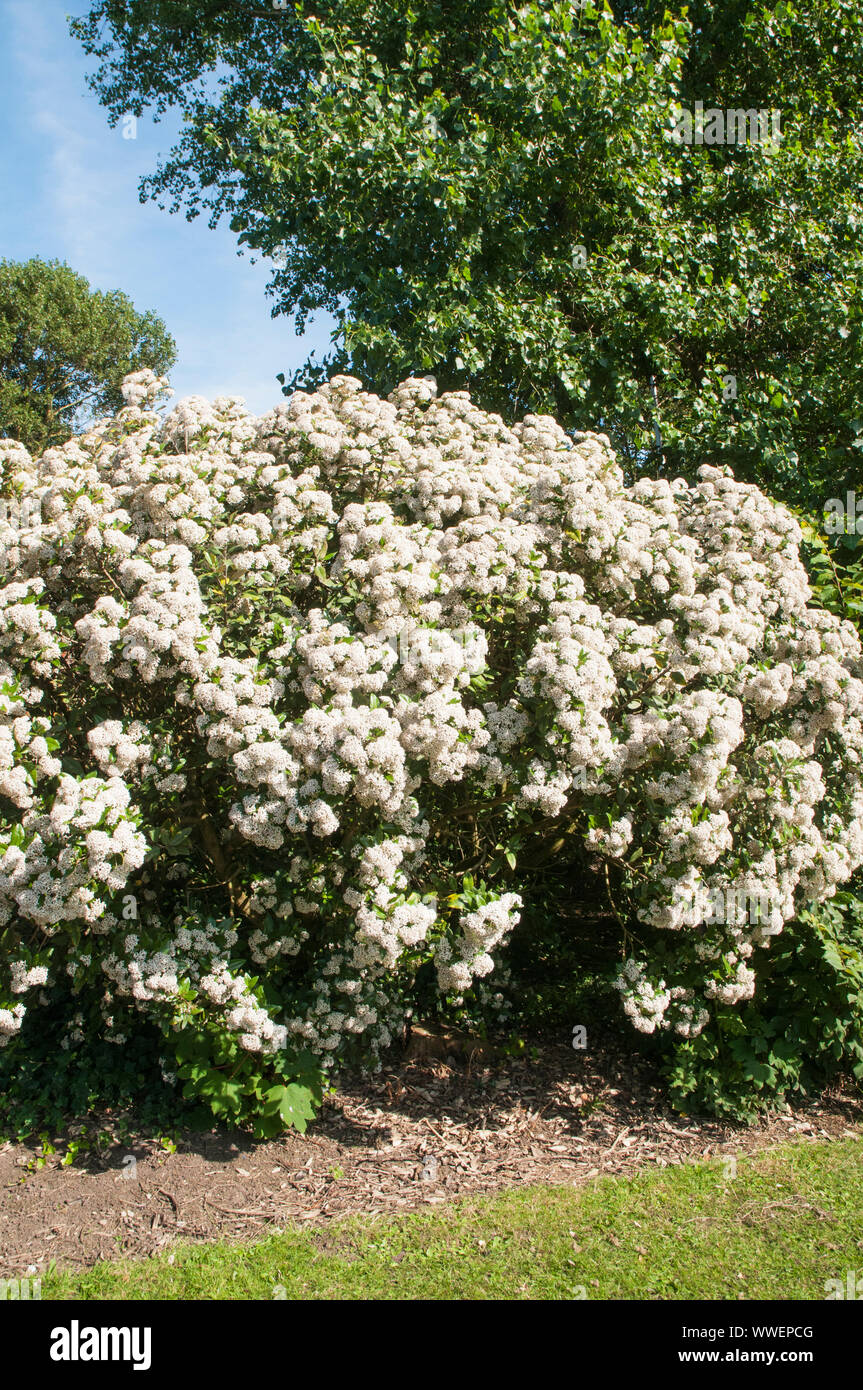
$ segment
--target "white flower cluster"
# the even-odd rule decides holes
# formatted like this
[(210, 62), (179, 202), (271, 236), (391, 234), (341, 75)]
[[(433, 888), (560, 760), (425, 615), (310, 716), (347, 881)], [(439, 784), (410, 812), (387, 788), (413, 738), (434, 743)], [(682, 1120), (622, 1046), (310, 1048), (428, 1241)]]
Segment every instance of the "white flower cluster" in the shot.
[(152, 402), (162, 396), (170, 397), (173, 393), (170, 389), (167, 378), (158, 377), (151, 369), (143, 369), (126, 376), (122, 384), (121, 393), (126, 404), (137, 407), (143, 404)]
[[(262, 1058), (299, 1044), (335, 1058), (355, 1039), (379, 1051), (403, 1021), (417, 968), (433, 961), (441, 991), (458, 996), (487, 974), (518, 918), (519, 895), (461, 881), (506, 846), (508, 836), (554, 838), (614, 862), (626, 910), (666, 937), (661, 979), (648, 958), (628, 960), (619, 979), (625, 1008), (637, 1027), (699, 1031), (713, 1002), (736, 1003), (757, 988), (750, 959), (806, 901), (828, 898), (863, 860), (863, 666), (854, 628), (815, 608), (798, 551), (800, 531), (791, 514), (720, 467), (703, 466), (698, 483), (643, 479), (628, 487), (603, 434), (568, 437), (550, 417), (529, 416), (511, 428), (458, 391), (438, 397), (433, 380), (412, 377), (382, 400), (345, 375), (256, 419), (236, 397), (182, 400), (163, 419), (151, 407), (165, 384), (144, 371), (126, 380), (120, 414), (35, 460), (15, 441), (0, 441), (2, 492), (18, 503), (0, 514), (0, 839), (0, 1042), (19, 1030), (23, 1007), (47, 998), (64, 974), (98, 992), (108, 1018), (115, 997), (177, 1029), (209, 1020)], [(739, 891), (770, 906), (763, 912), (715, 910)], [(127, 896), (141, 907), (131, 930)]]
[(16, 1033), (20, 1032), (22, 1022), (25, 1012), (25, 1005), (18, 1003), (12, 1009), (0, 1008), (0, 1047), (5, 1047)]
[(646, 966), (631, 957), (623, 967), (615, 983), (624, 997), (624, 1011), (639, 1031), (649, 1033), (664, 1025), (666, 1012), (671, 1002), (671, 994), (664, 979), (653, 982), (648, 978)]
[(11, 982), (11, 993), (20, 994), (37, 985), (43, 985), (47, 982), (48, 972), (46, 966), (28, 966), (27, 961), (11, 961), (9, 967)]
[(434, 958), (441, 991), (461, 997), (476, 978), (488, 975), (495, 968), (491, 951), (505, 943), (518, 921), (522, 900), (518, 894), (509, 893), (459, 917), (460, 932), (454, 941), (444, 938), (438, 943)]
[(252, 1052), (275, 1053), (284, 1047), (288, 1035), (285, 1026), (274, 1024), (267, 1011), (258, 1004), (243, 980), (233, 976), (224, 964), (200, 980), (200, 992), (212, 1003), (225, 1010), (225, 1024), (232, 1031), (240, 1034), (240, 1044), (246, 1050)]
[(589, 850), (601, 853), (611, 858), (621, 858), (633, 839), (633, 829), (631, 820), (627, 817), (621, 817), (606, 828), (599, 826), (591, 828), (585, 837), (585, 845)]
[(119, 777), (107, 781), (92, 775), (79, 780), (62, 772), (50, 781), (55, 790), (44, 806), (36, 802), (0, 841), (0, 924), (28, 923), (37, 926), (45, 938), (54, 935), (63, 923), (85, 925), (98, 933), (99, 921), (110, 900), (124, 888), (131, 874), (143, 864), (147, 843), (128, 814), (130, 791)]

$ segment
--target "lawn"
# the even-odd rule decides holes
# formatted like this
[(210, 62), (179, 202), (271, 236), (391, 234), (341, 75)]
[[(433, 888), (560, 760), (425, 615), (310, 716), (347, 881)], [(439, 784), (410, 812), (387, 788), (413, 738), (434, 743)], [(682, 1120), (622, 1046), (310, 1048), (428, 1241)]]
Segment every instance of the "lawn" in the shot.
[(104, 1262), (83, 1273), (49, 1271), (43, 1279), (43, 1299), (267, 1300), (272, 1299), (613, 1299), (772, 1299), (825, 1299), (825, 1282), (857, 1271), (863, 1284), (863, 1147), (857, 1140), (785, 1143), (747, 1159), (731, 1160), (640, 1172), (630, 1178), (599, 1178), (583, 1187), (530, 1186), (487, 1197), (465, 1199), (427, 1214), (347, 1219), (316, 1230), (284, 1230), (254, 1244), (185, 1245), (149, 1260)]

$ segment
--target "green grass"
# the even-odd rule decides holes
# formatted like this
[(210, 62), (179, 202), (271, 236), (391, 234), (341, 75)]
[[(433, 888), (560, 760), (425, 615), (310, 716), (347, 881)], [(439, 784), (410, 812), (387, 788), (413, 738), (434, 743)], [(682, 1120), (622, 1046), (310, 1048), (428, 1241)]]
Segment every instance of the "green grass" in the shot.
[(863, 1269), (863, 1145), (850, 1141), (787, 1144), (738, 1162), (736, 1177), (726, 1179), (721, 1161), (595, 1180), (582, 1188), (535, 1186), (461, 1201), (425, 1214), (369, 1221), (368, 1217), (342, 1220), (322, 1231), (283, 1231), (253, 1245), (217, 1244), (175, 1247), (173, 1266), (164, 1255), (147, 1260), (103, 1263), (84, 1273), (49, 1272), (43, 1280), (42, 1298), (197, 1300), (226, 1299), (573, 1299), (824, 1299), (824, 1281)]

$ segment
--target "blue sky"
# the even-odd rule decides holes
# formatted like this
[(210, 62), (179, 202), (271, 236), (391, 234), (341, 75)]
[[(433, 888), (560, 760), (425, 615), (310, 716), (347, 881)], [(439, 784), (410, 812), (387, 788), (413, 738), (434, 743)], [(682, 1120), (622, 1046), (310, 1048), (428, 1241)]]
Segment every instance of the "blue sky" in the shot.
[(85, 79), (92, 62), (69, 36), (66, 15), (86, 12), (86, 0), (0, 0), (0, 36), (4, 52), (4, 75), (0, 93), (0, 258), (25, 260), (32, 256), (65, 261), (99, 290), (123, 289), (138, 309), (158, 312), (177, 342), (178, 360), (170, 379), (177, 396), (240, 394), (258, 414), (282, 399), (275, 373), (295, 371), (314, 347), (320, 357), (329, 345), (330, 321), (323, 316), (299, 339), (287, 318), (272, 319), (266, 293), (267, 265), (237, 254), (236, 238), (225, 225), (211, 232), (204, 216), (191, 222), (138, 201), (138, 181), (171, 146), (171, 123), (138, 119), (135, 139), (124, 138), (121, 125), (112, 131)]

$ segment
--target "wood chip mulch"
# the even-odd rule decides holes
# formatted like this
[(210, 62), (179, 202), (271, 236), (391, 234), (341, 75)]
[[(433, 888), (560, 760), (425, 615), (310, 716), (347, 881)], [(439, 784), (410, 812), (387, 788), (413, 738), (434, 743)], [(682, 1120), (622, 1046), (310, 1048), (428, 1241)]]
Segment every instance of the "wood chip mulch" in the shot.
[[(155, 1255), (177, 1241), (252, 1240), (287, 1226), (324, 1228), (336, 1218), (358, 1214), (370, 1221), (392, 1213), (433, 1208), (456, 1198), (539, 1182), (578, 1185), (605, 1174), (631, 1174), (639, 1170), (745, 1155), (791, 1138), (801, 1142), (863, 1137), (863, 1101), (859, 1091), (838, 1087), (818, 1099), (748, 1128), (673, 1113), (663, 1102), (645, 1063), (631, 1057), (546, 1046), (535, 1058), (497, 1059), (492, 1066), (459, 1060), (404, 1063), (371, 1077), (345, 1077), (308, 1133), (260, 1143), (219, 1132), (180, 1132), (175, 1153), (165, 1152), (158, 1140), (141, 1138), (83, 1153), (68, 1167), (60, 1167), (59, 1154), (35, 1171), (35, 1147), (0, 1143), (0, 1279), (42, 1273), (53, 1259), (59, 1268), (83, 1268), (101, 1259)], [(107, 1113), (87, 1121), (88, 1131), (110, 1133), (118, 1118)]]

